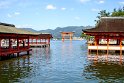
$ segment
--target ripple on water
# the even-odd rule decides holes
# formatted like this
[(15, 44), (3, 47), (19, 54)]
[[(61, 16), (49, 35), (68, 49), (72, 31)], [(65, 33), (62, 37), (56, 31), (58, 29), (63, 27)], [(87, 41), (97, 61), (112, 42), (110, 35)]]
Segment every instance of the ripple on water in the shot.
[(29, 83), (36, 83), (34, 82), (41, 83), (88, 83), (86, 82), (93, 83), (123, 83), (124, 77), (124, 66), (117, 63), (113, 63), (109, 62), (110, 63), (103, 62), (99, 62), (91, 61), (87, 59), (87, 47), (85, 39), (84, 41), (71, 41), (73, 42), (67, 41), (64, 42), (60, 41), (51, 41), (51, 45), (50, 48), (33, 48), (32, 55), (28, 56), (21, 57), (9, 60), (3, 61), (0, 62), (0, 83), (16, 82)]

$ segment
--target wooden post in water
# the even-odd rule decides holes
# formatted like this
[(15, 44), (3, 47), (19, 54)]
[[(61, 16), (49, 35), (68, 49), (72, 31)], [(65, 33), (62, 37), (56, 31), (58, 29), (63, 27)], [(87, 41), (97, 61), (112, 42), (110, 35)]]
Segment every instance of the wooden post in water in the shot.
[(95, 45), (97, 48), (96, 52), (97, 51), (96, 55), (96, 59), (94, 60), (98, 60), (98, 42), (97, 44), (98, 40), (97, 42), (97, 36), (95, 36)]

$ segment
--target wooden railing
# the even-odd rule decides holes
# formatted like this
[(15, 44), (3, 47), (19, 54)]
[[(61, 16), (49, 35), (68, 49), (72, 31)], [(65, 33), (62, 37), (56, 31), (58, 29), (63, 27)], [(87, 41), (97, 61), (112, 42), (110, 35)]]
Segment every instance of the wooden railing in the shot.
[(47, 42), (30, 42), (30, 44), (47, 44)]
[(96, 49), (101, 50), (124, 50), (124, 46), (121, 47), (120, 45), (108, 45), (110, 46), (104, 45), (88, 45), (88, 49), (93, 50), (98, 50)]

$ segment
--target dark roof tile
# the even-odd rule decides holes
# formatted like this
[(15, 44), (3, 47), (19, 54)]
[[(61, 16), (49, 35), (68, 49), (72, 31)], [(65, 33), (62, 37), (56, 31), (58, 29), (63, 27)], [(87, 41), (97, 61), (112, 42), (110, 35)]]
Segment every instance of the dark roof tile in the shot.
[(99, 22), (97, 26), (94, 28), (82, 30), (85, 32), (124, 32), (124, 17), (102, 17)]

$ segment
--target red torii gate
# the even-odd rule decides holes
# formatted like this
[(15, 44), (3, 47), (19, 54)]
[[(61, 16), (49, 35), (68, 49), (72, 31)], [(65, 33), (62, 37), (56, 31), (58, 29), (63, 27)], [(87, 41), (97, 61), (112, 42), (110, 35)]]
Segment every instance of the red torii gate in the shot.
[(62, 41), (66, 40), (65, 39), (65, 36), (69, 36), (70, 38), (70, 42), (72, 40), (73, 34), (76, 32), (60, 32), (62, 37)]

